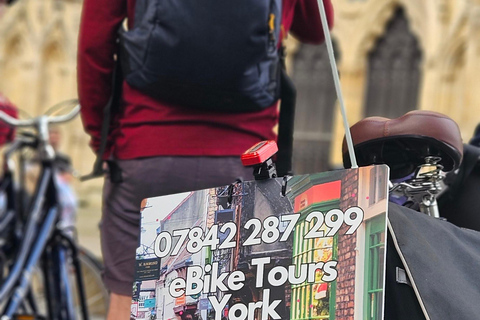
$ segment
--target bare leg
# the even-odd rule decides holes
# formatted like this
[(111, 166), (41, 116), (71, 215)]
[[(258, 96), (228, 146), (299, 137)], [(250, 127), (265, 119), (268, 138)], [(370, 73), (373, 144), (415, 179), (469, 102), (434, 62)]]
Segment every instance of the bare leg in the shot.
[(130, 320), (131, 304), (131, 296), (127, 296), (111, 293), (110, 296), (110, 301), (108, 313), (107, 320)]

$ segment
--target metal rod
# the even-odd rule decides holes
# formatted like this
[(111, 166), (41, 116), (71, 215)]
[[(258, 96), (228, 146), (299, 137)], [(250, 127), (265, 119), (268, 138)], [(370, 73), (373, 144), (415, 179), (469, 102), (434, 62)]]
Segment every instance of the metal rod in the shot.
[(317, 0), (324, 34), (329, 58), (336, 91), (339, 102), (342, 115), (348, 149), (352, 168), (358, 168), (353, 143), (347, 118), (346, 113), (346, 108), (344, 102), (339, 76), (334, 54), (332, 42), (329, 29), (324, 5), (322, 0)]

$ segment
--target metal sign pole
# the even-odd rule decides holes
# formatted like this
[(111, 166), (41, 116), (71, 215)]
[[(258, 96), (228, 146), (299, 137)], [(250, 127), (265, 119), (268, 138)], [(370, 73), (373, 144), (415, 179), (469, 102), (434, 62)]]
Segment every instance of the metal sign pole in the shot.
[(343, 95), (340, 82), (339, 75), (334, 54), (332, 42), (329, 29), (324, 5), (322, 0), (317, 0), (323, 29), (328, 53), (333, 76), (336, 91), (339, 102), (342, 115), (346, 137), (347, 144), (352, 168), (358, 168), (353, 143), (351, 136), (350, 129), (347, 118), (346, 113), (346, 108), (344, 102)]

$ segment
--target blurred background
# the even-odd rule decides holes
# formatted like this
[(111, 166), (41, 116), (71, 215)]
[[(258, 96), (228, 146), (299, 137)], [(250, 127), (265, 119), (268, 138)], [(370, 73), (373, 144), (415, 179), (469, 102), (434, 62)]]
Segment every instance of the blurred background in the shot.
[[(393, 118), (415, 109), (434, 110), (448, 115), (459, 124), (464, 142), (468, 142), (480, 120), (480, 0), (332, 0), (335, 8), (335, 25), (332, 34), (350, 126), (363, 117), (375, 115)], [(54, 104), (76, 97), (76, 53), (78, 30), (82, 4), (82, 0), (18, 0), (7, 6), (0, 1), (0, 91), (21, 109), (33, 116), (41, 114)], [(323, 171), (341, 167), (341, 143), (344, 131), (336, 100), (336, 96), (325, 46), (314, 46), (299, 44), (291, 36), (287, 41), (289, 71), (297, 87), (298, 95), (295, 129), (294, 171), (298, 174)], [(80, 243), (100, 256), (98, 225), (100, 219), (102, 179), (85, 182), (74, 181), (74, 187), (79, 199), (78, 227)], [(89, 173), (95, 157), (88, 146), (89, 139), (83, 130), (78, 117), (74, 122), (60, 128), (61, 139), (60, 150), (71, 157), (74, 169), (81, 174)]]

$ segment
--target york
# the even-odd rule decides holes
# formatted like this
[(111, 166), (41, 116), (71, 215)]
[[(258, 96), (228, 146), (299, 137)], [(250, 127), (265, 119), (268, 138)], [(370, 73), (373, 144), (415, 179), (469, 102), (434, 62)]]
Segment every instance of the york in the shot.
[[(275, 300), (270, 303), (270, 289), (264, 289), (263, 292), (263, 301), (251, 302), (247, 305), (240, 303), (235, 304), (229, 309), (228, 318), (230, 320), (255, 320), (255, 311), (260, 308), (261, 311), (261, 319), (281, 319), (280, 315), (275, 311), (276, 307), (280, 304), (281, 300)], [(211, 304), (215, 311), (215, 320), (221, 320), (222, 312), (231, 296), (231, 294), (226, 294), (223, 298), (219, 303), (215, 296), (210, 296), (209, 299)]]

